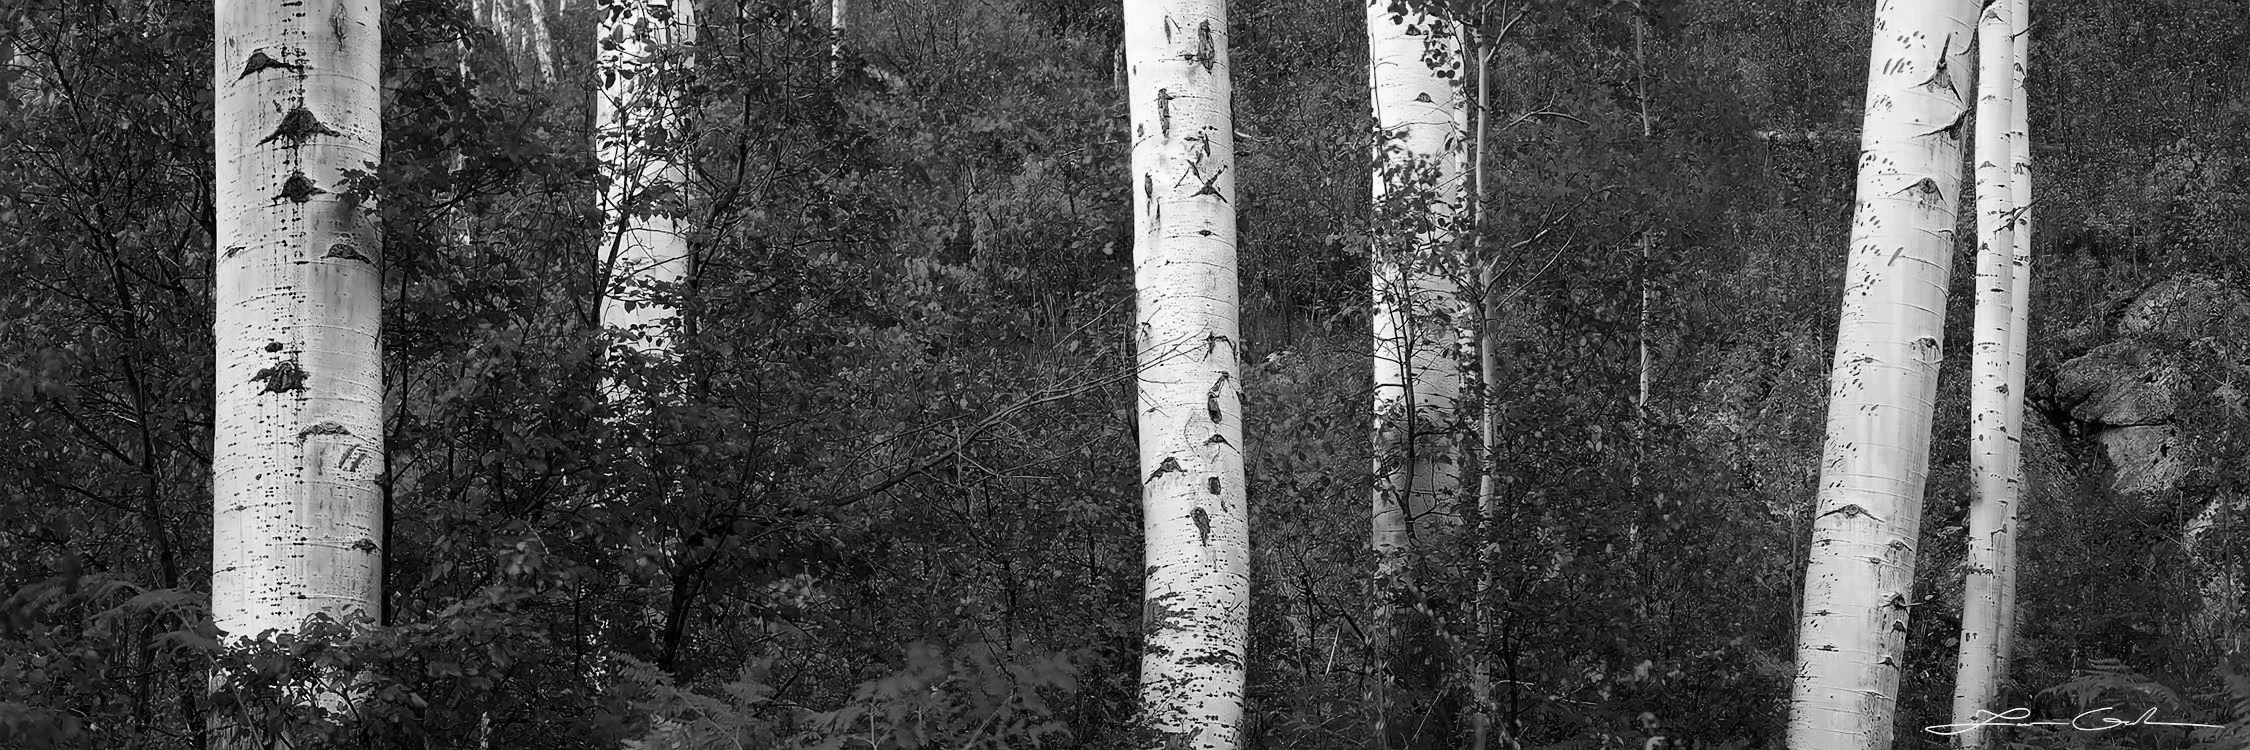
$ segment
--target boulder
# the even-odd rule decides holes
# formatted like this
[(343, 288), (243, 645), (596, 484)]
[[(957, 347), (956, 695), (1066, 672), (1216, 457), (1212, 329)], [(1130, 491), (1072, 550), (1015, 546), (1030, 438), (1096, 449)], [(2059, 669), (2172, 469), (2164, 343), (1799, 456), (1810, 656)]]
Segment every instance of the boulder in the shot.
[(2177, 489), (2190, 468), (2182, 446), (2211, 436), (2183, 435), (2179, 427), (2182, 407), (2204, 398), (2233, 408), (2243, 397), (2207, 374), (2211, 367), (2237, 371), (2250, 345), (2250, 294), (2218, 278), (2196, 274), (2181, 274), (2152, 285), (2135, 297), (2112, 324), (2113, 338), (2058, 366), (2054, 383), (2054, 399), (2102, 445), (2113, 467), (2111, 488), (2124, 494), (2147, 494)]
[(2078, 421), (2105, 426), (2144, 426), (2170, 423), (2189, 382), (2171, 355), (2153, 346), (2129, 339), (2108, 343), (2062, 365), (2057, 374), (2055, 398), (2069, 408), (2071, 416)]
[(2112, 488), (2121, 493), (2129, 495), (2154, 494), (2176, 488), (2187, 471), (2177, 429), (2170, 425), (2118, 427), (2102, 430), (2094, 435), (2102, 446), (2114, 469)]
[(2222, 280), (2199, 274), (2182, 274), (2157, 283), (2141, 293), (2128, 307), (2116, 324), (2115, 331), (2122, 336), (2154, 334), (2190, 338), (2239, 336), (2250, 329), (2250, 296)]

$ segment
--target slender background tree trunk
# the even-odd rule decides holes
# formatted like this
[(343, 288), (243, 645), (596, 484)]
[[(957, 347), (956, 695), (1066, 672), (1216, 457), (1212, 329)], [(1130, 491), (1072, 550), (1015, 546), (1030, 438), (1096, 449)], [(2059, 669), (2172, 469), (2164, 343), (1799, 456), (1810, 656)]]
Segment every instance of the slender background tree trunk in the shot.
[(2022, 420), (2026, 379), (2032, 263), (2031, 187), (2032, 153), (2028, 127), (2027, 79), (2031, 25), (2028, 0), (2004, 0), (2013, 22), (2009, 84), (2014, 105), (2010, 111), (2008, 146), (2009, 150), (2011, 203), (2014, 212), (2012, 237), (2013, 268), (2011, 290), (2007, 422), (2009, 434), (2016, 438), (2016, 458), (2011, 468), (2016, 499), (2009, 507), (2003, 532), (1999, 537), (1999, 556), (2002, 563), (1999, 579), (1999, 614), (1996, 625), (1995, 694), (2004, 690), (2011, 662), (2016, 617), (2017, 545), (2021, 527), (2019, 519), (2030, 492), (2029, 475), (2024, 465)]
[[(2015, 22), (2006, 3), (1986, 5), (1979, 20), (1978, 101), (1974, 123), (1977, 234), (1979, 239), (1970, 401), (1971, 467), (1974, 495), (1967, 519), (1964, 608), (1958, 642), (1958, 664), (1952, 710), (1954, 724), (1972, 724), (1980, 713), (2004, 710), (1994, 704), (1997, 697), (2002, 581), (2009, 565), (2005, 552), (2020, 474), (2017, 467), (2019, 441), (2009, 414), (2019, 412), (2020, 389), (2011, 388), (2016, 248), (2014, 237), (2011, 130), (2015, 101), (2011, 74)], [(1952, 737), (1957, 748), (1989, 748), (1992, 733), (1978, 728)]]

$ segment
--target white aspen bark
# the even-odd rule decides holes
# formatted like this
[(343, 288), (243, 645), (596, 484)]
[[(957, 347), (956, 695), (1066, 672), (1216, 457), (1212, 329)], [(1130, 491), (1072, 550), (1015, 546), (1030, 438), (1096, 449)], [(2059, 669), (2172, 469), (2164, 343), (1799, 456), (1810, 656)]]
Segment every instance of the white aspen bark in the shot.
[(2029, 312), (2032, 271), (2032, 231), (2030, 219), (2032, 204), (2032, 154), (2028, 128), (2028, 100), (2026, 84), (2029, 61), (2029, 0), (2004, 0), (2016, 27), (2011, 38), (2010, 90), (2014, 104), (2010, 113), (2009, 137), (2011, 202), (2015, 210), (2012, 238), (2014, 262), (2011, 301), (2008, 389), (2010, 394), (2006, 418), (2010, 434), (2017, 439), (2016, 459), (2011, 469), (2017, 497), (2009, 510), (2000, 543), (2000, 605), (1996, 641), (1996, 681), (2005, 683), (2011, 662), (2016, 615), (2017, 543), (2022, 508), (2030, 494), (2029, 476), (2023, 465), (2022, 418), (2028, 348)]
[(1824, 453), (1807, 567), (1787, 746), (1796, 750), (1889, 750), (1912, 594), (1914, 557), (1928, 462), (1928, 441), (1938, 371), (1960, 173), (1959, 164), (1974, 6), (1964, 0), (1884, 0), (1875, 14), (1854, 221), (1832, 374)]
[(831, 0), (830, 13), (831, 28), (834, 39), (832, 43), (831, 56), (831, 74), (841, 76), (845, 58), (845, 38), (849, 30), (850, 8), (850, 0)]
[[(2012, 388), (2016, 244), (2014, 238), (2012, 119), (2015, 102), (2011, 75), (2015, 21), (2006, 3), (1986, 4), (1978, 25), (1978, 99), (1974, 130), (1978, 251), (1970, 401), (1971, 465), (1974, 495), (1967, 519), (1964, 608), (1958, 642), (1958, 667), (1952, 709), (1953, 723), (1972, 725), (1982, 716), (1997, 715), (2000, 620), (2003, 572), (2010, 566), (2003, 555), (2020, 475), (2017, 464), (2019, 441), (2010, 418), (2012, 404), (2020, 400), (2020, 388)], [(1952, 737), (1955, 748), (1987, 748), (1993, 743), (1990, 731), (1978, 728)]]
[[(695, 28), (692, 0), (598, 0), (597, 36), (600, 92), (597, 97), (596, 150), (604, 190), (600, 197), (605, 223), (600, 255), (607, 280), (599, 314), (602, 327), (626, 335), (625, 346), (647, 358), (672, 357), (677, 309), (651, 294), (660, 288), (675, 294), (688, 273), (689, 249), (684, 231), (686, 171), (679, 158), (684, 119), (678, 74), (690, 67)], [(615, 386), (604, 384), (606, 395), (614, 401), (624, 396)]]
[[(1639, 239), (1640, 277), (1637, 347), (1638, 361), (1635, 428), (1637, 433), (1643, 428), (1652, 393), (1653, 359), (1649, 342), (1652, 320), (1652, 293), (1649, 270), (1653, 254), (1653, 229), (1644, 229)], [(1653, 134), (1647, 86), (1645, 50), (1646, 20), (1636, 16), (1633, 26), (1635, 51), (1637, 99), (1642, 143), (1644, 151)], [(1639, 457), (1637, 454), (1632, 484), (1637, 488), (1639, 483)], [(1640, 450), (1640, 436), (1636, 433), (1636, 453)]]
[(1375, 463), (1372, 542), (1384, 575), (1401, 574), (1401, 562), (1413, 545), (1410, 528), (1434, 510), (1442, 509), (1459, 490), (1458, 448), (1450, 439), (1465, 368), (1456, 359), (1460, 280), (1468, 267), (1458, 248), (1454, 226), (1461, 203), (1467, 109), (1461, 86), (1461, 52), (1453, 21), (1440, 17), (1435, 1), (1421, 0), (1392, 13), (1395, 0), (1368, 0), (1371, 96), (1378, 130), (1374, 163), (1373, 198), (1378, 218), (1372, 267), (1372, 297)]
[(214, 87), (216, 259), (215, 278), (216, 395), (212, 460), (214, 508), (212, 611), (216, 626), (232, 639), (272, 630), (294, 632), (309, 616), (380, 616), (384, 454), (379, 340), (381, 274), (374, 197), (353, 187), (353, 173), (376, 171), (381, 141), (379, 82), (380, 20), (376, 0), (310, 0), (284, 14), (265, 3), (219, 0), (215, 10)]
[[(21, 40), (12, 40), (6, 50), (9, 62), (6, 67), (15, 71), (18, 75), (8, 83), (7, 99), (15, 100), (17, 107), (46, 104), (38, 76), (34, 73), (35, 62), (22, 45)], [(14, 117), (14, 112), (0, 111)], [(6, 106), (5, 102), (0, 102), (0, 107)]]
[(1235, 749), (1241, 740), (1249, 607), (1248, 524), (1244, 478), (1235, 223), (1234, 138), (1225, 0), (1136, 0), (1123, 6), (1128, 90), (1133, 131), (1132, 164), (1136, 229), (1135, 270), (1138, 353), (1138, 430), (1145, 544), (1144, 623), (1148, 633), (1140, 684), (1141, 723), (1164, 748)]
[(1486, 147), (1490, 113), (1489, 75), (1492, 52), (1490, 44), (1481, 42), (1475, 46), (1477, 97), (1472, 123), (1473, 143), (1470, 166), (1472, 185), (1468, 200), (1471, 243), (1470, 260), (1477, 265), (1477, 287), (1470, 296), (1477, 304), (1477, 344), (1479, 383), (1482, 390), (1479, 429), (1481, 467), (1477, 492), (1479, 517), (1475, 615), (1477, 640), (1472, 651), (1472, 693), (1476, 701), (1472, 732), (1472, 750), (1487, 750), (1496, 703), (1493, 696), (1490, 661), (1486, 654), (1491, 635), (1491, 616), (1488, 598), (1493, 588), (1499, 548), (1496, 538), (1498, 448), (1496, 383), (1499, 372), (1498, 343), (1495, 336), (1497, 279), (1494, 260), (1484, 257), (1483, 236), (1487, 168)]
[(1369, 82), (1376, 127), (1372, 180), (1376, 238), (1371, 249), (1374, 449), (1371, 542), (1377, 561), (1372, 621), (1379, 669), (1374, 699), (1377, 737), (1385, 737), (1392, 699), (1380, 693), (1396, 683), (1392, 662), (1395, 593), (1413, 589), (1410, 559), (1418, 525), (1443, 526), (1458, 522), (1461, 464), (1466, 457), (1457, 422), (1465, 372), (1476, 372), (1477, 349), (1459, 343), (1475, 340), (1474, 323), (1467, 317), (1459, 290), (1470, 271), (1454, 229), (1463, 200), (1467, 114), (1459, 27), (1436, 0), (1368, 0)]
[(473, 0), (472, 13), (479, 23), (492, 30), (511, 58), (518, 60), (529, 58), (540, 83), (554, 78), (553, 43), (547, 22), (548, 10), (544, 0)]

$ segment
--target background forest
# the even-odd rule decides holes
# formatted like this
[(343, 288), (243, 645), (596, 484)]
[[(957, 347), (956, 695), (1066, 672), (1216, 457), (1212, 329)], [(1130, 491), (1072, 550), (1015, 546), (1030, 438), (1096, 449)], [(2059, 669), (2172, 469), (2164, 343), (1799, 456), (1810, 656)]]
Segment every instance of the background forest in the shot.
[[(858, 0), (842, 79), (831, 79), (826, 4), (759, 0), (703, 3), (688, 148), (695, 275), (672, 295), (687, 322), (677, 362), (621, 377), (676, 378), (689, 396), (628, 424), (600, 396), (592, 3), (555, 0), (390, 0), (384, 3), (384, 159), (357, 189), (382, 196), (388, 524), (382, 622), (334, 625), (222, 652), (210, 619), (213, 198), (211, 4), (197, 0), (9, 0), (0, 7), (0, 628), (0, 748), (206, 748), (202, 715), (221, 710), (358, 748), (1130, 747), (1143, 620), (1130, 328), (1132, 239), (1118, 3), (1113, 0)], [(1506, 248), (1496, 628), (1482, 642), (1448, 616), (1474, 596), (1470, 541), (1420, 556), (1434, 631), (1416, 635), (1434, 746), (1457, 746), (1465, 649), (1492, 659), (1506, 734), (1522, 748), (1636, 748), (1658, 733), (1735, 749), (1780, 747), (1847, 236), (1873, 3), (1859, 0), (1511, 1), (1483, 9), (1493, 54), (1488, 244)], [(2020, 643), (2006, 695), (2049, 716), (2120, 703), (2182, 721), (2250, 723), (2242, 506), (2250, 454), (2250, 50), (2250, 4), (2239, 0), (2040, 0), (2034, 11), (2029, 107), (2038, 174)], [(1364, 4), (1358, 0), (1235, 0), (1230, 6), (1239, 156), (1246, 445), (1254, 559), (1247, 744), (1264, 749), (1369, 746), (1369, 127)], [(1957, 254), (1898, 734), (1902, 745), (1942, 747), (1959, 627), (1972, 251)], [(327, 667), (372, 676), (353, 721), (317, 722), (278, 689)], [(2188, 748), (2185, 732), (2147, 727), (2096, 735), (2029, 728), (2011, 736), (2031, 747)], [(1642, 340), (1656, 360), (1649, 409), (1634, 406)], [(209, 694), (213, 671), (242, 689)]]

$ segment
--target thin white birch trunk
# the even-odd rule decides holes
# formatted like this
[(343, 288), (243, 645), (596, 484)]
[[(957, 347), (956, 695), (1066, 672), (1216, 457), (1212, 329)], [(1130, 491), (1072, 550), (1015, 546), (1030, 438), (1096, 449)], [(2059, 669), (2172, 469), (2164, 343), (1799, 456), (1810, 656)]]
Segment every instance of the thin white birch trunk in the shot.
[(1473, 51), (1478, 63), (1476, 71), (1477, 97), (1472, 121), (1473, 144), (1470, 167), (1472, 182), (1468, 200), (1471, 244), (1469, 258), (1477, 267), (1477, 287), (1469, 296), (1477, 306), (1478, 383), (1482, 389), (1479, 418), (1480, 468), (1477, 495), (1480, 526), (1477, 531), (1477, 576), (1475, 584), (1476, 641), (1472, 650), (1472, 693), (1476, 703), (1472, 729), (1472, 750), (1485, 750), (1490, 741), (1496, 703), (1493, 696), (1490, 660), (1487, 655), (1491, 634), (1491, 608), (1488, 599), (1494, 587), (1495, 569), (1498, 563), (1497, 524), (1497, 413), (1496, 384), (1499, 371), (1498, 343), (1496, 339), (1495, 260), (1484, 257), (1483, 236), (1486, 183), (1486, 137), (1490, 122), (1490, 64), (1493, 54), (1490, 42), (1479, 40)]
[[(1967, 519), (1964, 608), (1958, 642), (1958, 667), (1952, 709), (1953, 723), (1968, 725), (2004, 709), (1997, 706), (2002, 577), (2008, 566), (2005, 540), (2016, 499), (2019, 441), (2009, 415), (2019, 412), (2020, 389), (2009, 387), (2013, 371), (2015, 259), (2011, 132), (2015, 105), (2012, 76), (2014, 19), (2006, 3), (1986, 4), (1978, 25), (1978, 102), (1975, 120), (1976, 227), (1979, 236), (1970, 402), (1971, 462), (1974, 495)], [(1979, 727), (1952, 737), (1956, 748), (1989, 748), (1993, 734)]]
[(1887, 750), (1891, 747), (1925, 478), (1958, 193), (1962, 181), (1959, 164), (1974, 6), (1964, 0), (1886, 0), (1876, 9), (1854, 221), (1832, 374), (1827, 428), (1806, 577), (1787, 745), (1796, 750)]
[(1167, 748), (1234, 749), (1241, 741), (1249, 608), (1248, 535), (1240, 394), (1234, 152), (1225, 0), (1134, 0), (1123, 7), (1128, 91), (1134, 138), (1132, 152), (1138, 357), (1138, 424), (1145, 546), (1144, 624), (1148, 636), (1142, 662), (1140, 722)]
[(831, 0), (830, 13), (831, 32), (834, 38), (831, 51), (831, 74), (838, 76), (842, 75), (846, 49), (846, 36), (849, 30), (850, 10), (850, 0)]
[(381, 592), (383, 435), (379, 339), (381, 274), (374, 196), (355, 190), (350, 173), (376, 171), (381, 141), (379, 82), (380, 19), (376, 0), (307, 0), (288, 14), (245, 0), (219, 0), (215, 16), (215, 190), (218, 255), (215, 272), (216, 395), (212, 460), (214, 505), (212, 616), (229, 638), (297, 630), (310, 615), (379, 617)]
[[(596, 153), (604, 188), (600, 198), (605, 220), (600, 256), (607, 279), (599, 315), (602, 327), (624, 336), (624, 346), (644, 357), (661, 360), (673, 356), (677, 309), (664, 295), (675, 294), (688, 273), (689, 249), (684, 230), (686, 171), (680, 160), (684, 120), (679, 73), (690, 68), (695, 29), (692, 0), (600, 0), (597, 30), (599, 90), (597, 98)], [(611, 401), (626, 395), (612, 384), (604, 387)]]
[[(1650, 267), (1653, 259), (1654, 232), (1652, 228), (1642, 230), (1639, 239), (1640, 277), (1637, 344), (1638, 360), (1635, 427), (1637, 433), (1643, 429), (1651, 399), (1653, 378), (1653, 357), (1649, 343), (1652, 325), (1652, 293)], [(1640, 133), (1644, 156), (1653, 134), (1653, 122), (1650, 114), (1646, 62), (1646, 20), (1636, 13), (1633, 26), (1635, 51), (1637, 102), (1639, 110)], [(1632, 482), (1637, 489), (1640, 477), (1637, 454)], [(1636, 434), (1636, 451), (1640, 450), (1640, 436)]]
[(2012, 284), (2008, 388), (2011, 396), (2006, 417), (2010, 434), (2017, 439), (2016, 461), (2012, 467), (2016, 501), (2010, 506), (2000, 546), (2001, 572), (1996, 644), (1996, 688), (2005, 683), (2011, 662), (2016, 613), (2016, 584), (2019, 565), (2017, 550), (2022, 509), (2030, 493), (2029, 474), (2024, 468), (2022, 418), (2028, 348), (2029, 310), (2032, 274), (2031, 183), (2032, 169), (2028, 119), (2027, 73), (2029, 64), (2030, 0), (2004, 0), (2016, 27), (2010, 40), (2012, 63), (2009, 73), (2012, 100), (2009, 131), (2011, 204), (2014, 208)]

